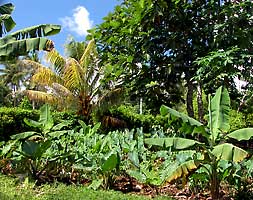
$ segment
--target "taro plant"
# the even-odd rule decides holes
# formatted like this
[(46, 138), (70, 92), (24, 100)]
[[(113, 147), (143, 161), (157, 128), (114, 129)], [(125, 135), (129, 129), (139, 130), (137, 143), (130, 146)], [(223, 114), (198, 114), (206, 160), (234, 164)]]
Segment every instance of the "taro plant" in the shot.
[(30, 131), (21, 133), (11, 136), (11, 140), (4, 144), (0, 152), (1, 157), (10, 159), (14, 168), (19, 169), (20, 173), (26, 172), (30, 175), (37, 180), (39, 180), (41, 176), (49, 167), (51, 163), (55, 163), (58, 159), (62, 159), (67, 156), (69, 156), (69, 152), (55, 152), (51, 147), (55, 140), (58, 140), (59, 136), (69, 132), (71, 130), (63, 130), (63, 128), (68, 126), (70, 122), (64, 121), (56, 125), (55, 125), (48, 105), (43, 105), (40, 110), (40, 117), (38, 121), (36, 121), (29, 119), (24, 119), (25, 123), (37, 131)]
[(60, 135), (58, 134), (63, 134), (67, 132), (67, 130), (61, 130), (65, 127), (68, 127), (71, 123), (72, 122), (67, 120), (62, 122), (55, 125), (54, 126), (54, 121), (51, 112), (50, 107), (47, 103), (40, 108), (40, 117), (38, 121), (35, 121), (31, 119), (24, 119), (24, 122), (29, 126), (36, 130), (37, 131), (30, 131), (21, 133), (11, 136), (11, 139), (16, 140), (23, 140), (27, 139), (46, 140), (53, 137)]
[(221, 86), (216, 92), (213, 98), (209, 94), (209, 104), (208, 109), (209, 113), (208, 118), (208, 125), (206, 126), (200, 122), (186, 115), (166, 106), (162, 106), (160, 109), (161, 115), (169, 115), (181, 119), (184, 127), (188, 127), (191, 132), (199, 135), (202, 141), (178, 137), (156, 138), (148, 138), (144, 140), (147, 145), (164, 147), (180, 152), (189, 149), (196, 153), (194, 154), (175, 166), (168, 166), (168, 172), (166, 175), (166, 181), (169, 182), (184, 176), (186, 179), (190, 172), (201, 168), (207, 171), (209, 180), (212, 199), (218, 199), (219, 197), (220, 180), (218, 168), (221, 161), (225, 160), (233, 163), (237, 163), (245, 159), (249, 156), (248, 152), (232, 143), (231, 141), (249, 140), (253, 135), (253, 128), (244, 128), (228, 133), (230, 128), (229, 123), (230, 99), (227, 89)]

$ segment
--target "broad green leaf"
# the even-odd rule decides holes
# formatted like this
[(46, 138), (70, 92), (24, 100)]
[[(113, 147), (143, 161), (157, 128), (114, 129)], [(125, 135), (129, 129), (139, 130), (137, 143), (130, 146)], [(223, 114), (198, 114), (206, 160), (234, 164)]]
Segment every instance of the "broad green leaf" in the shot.
[(181, 149), (186, 149), (191, 147), (195, 145), (201, 145), (203, 144), (199, 142), (194, 140), (182, 138), (172, 137), (174, 138), (148, 138), (144, 140), (146, 144), (151, 145), (159, 146), (163, 147), (163, 146), (167, 148), (170, 147), (180, 150)]
[(127, 174), (139, 181), (139, 182), (144, 183), (146, 182), (146, 178), (145, 173), (144, 175), (141, 171), (135, 170), (127, 170)]
[(200, 122), (194, 119), (183, 113), (181, 113), (173, 109), (166, 106), (162, 105), (160, 109), (160, 111), (161, 115), (166, 116), (164, 115), (170, 114), (179, 118), (183, 120), (183, 122), (187, 122), (188, 123), (192, 126), (202, 126), (204, 125)]
[(41, 50), (50, 51), (53, 47), (53, 42), (50, 40), (46, 38), (32, 38), (20, 40), (17, 40), (8, 36), (7, 36), (0, 39), (0, 58), (2, 59), (10, 57), (17, 56), (28, 55), (26, 54), (32, 51), (39, 50)]
[(136, 150), (132, 151), (134, 152), (129, 152), (128, 155), (129, 158), (134, 165), (138, 168), (140, 167), (139, 159), (138, 154)]
[(234, 144), (227, 143), (223, 143), (225, 144), (222, 144), (215, 146), (212, 152), (217, 158), (219, 160), (227, 160), (235, 162), (239, 162), (246, 158), (248, 155), (248, 153), (244, 150), (238, 147), (233, 145)]
[(51, 144), (51, 141), (49, 140), (45, 142), (42, 142), (26, 141), (22, 144), (22, 151), (18, 153), (20, 153), (25, 156), (29, 157), (34, 160), (36, 159), (40, 159), (43, 154), (49, 148)]
[(50, 107), (48, 104), (44, 104), (46, 105), (43, 105), (40, 109), (41, 112), (39, 122), (43, 124), (44, 125), (44, 129), (46, 130), (50, 130), (53, 126), (54, 124), (53, 118), (51, 114)]
[(230, 101), (230, 99), (229, 94), (227, 90), (227, 89), (221, 86), (216, 92), (214, 96), (209, 104), (209, 117), (212, 119), (209, 119), (209, 126), (211, 131), (212, 137), (213, 142), (215, 142), (220, 132), (225, 132), (229, 131), (230, 128), (229, 123)]
[(50, 132), (47, 134), (53, 138), (58, 138), (63, 135), (69, 132), (67, 130), (64, 130), (60, 131), (56, 131)]
[(37, 128), (41, 128), (42, 127), (42, 123), (35, 121), (34, 120), (25, 118), (24, 121), (28, 126)]
[(17, 140), (13, 141), (7, 144), (3, 147), (1, 152), (0, 155), (3, 156), (4, 156), (8, 153), (9, 153), (10, 150), (14, 147), (15, 147), (15, 146), (17, 142)]
[(5, 28), (7, 32), (11, 31), (15, 26), (16, 24), (12, 18), (11, 15), (7, 14), (2, 15), (0, 16), (0, 20), (1, 24), (4, 24), (4, 30)]
[(72, 122), (67, 120), (65, 121), (64, 121), (54, 126), (52, 129), (53, 130), (57, 131), (62, 129), (63, 127), (67, 127), (72, 124)]
[(16, 134), (11, 136), (11, 139), (16, 140), (20, 140), (27, 139), (33, 136), (38, 135), (40, 135), (38, 133), (33, 131), (28, 131), (30, 132), (25, 132)]
[(87, 187), (90, 189), (97, 190), (103, 183), (103, 179), (96, 179), (92, 180), (92, 183)]
[(145, 140), (144, 138), (144, 143), (145, 143), (149, 145), (156, 146), (164, 147), (165, 143), (165, 142), (164, 138), (146, 138)]
[(118, 156), (115, 152), (114, 154), (111, 154), (105, 161), (101, 167), (102, 171), (105, 172), (111, 171), (116, 168), (119, 162)]
[(227, 135), (227, 137), (235, 139), (239, 141), (243, 140), (247, 140), (251, 139), (252, 136), (253, 138), (253, 128), (245, 128), (241, 129), (234, 131), (231, 133)]

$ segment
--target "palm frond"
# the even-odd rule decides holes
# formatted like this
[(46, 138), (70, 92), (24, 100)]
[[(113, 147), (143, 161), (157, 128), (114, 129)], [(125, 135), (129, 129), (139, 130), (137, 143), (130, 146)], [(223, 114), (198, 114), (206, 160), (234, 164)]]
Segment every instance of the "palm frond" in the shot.
[(79, 63), (74, 59), (70, 58), (68, 61), (66, 68), (65, 66), (64, 77), (64, 85), (70, 90), (74, 92), (79, 91), (81, 91), (85, 84), (85, 73)]
[(25, 92), (28, 97), (30, 100), (34, 100), (40, 102), (42, 102), (50, 104), (55, 104), (53, 105), (57, 104), (58, 100), (59, 99), (52, 94), (46, 92), (38, 91), (30, 90), (26, 90)]
[(87, 46), (80, 60), (80, 64), (83, 66), (87, 66), (85, 67), (89, 66), (90, 62), (91, 55), (95, 55), (96, 53), (96, 49), (94, 48), (96, 48), (95, 44), (95, 40), (94, 39), (90, 41)]
[(48, 52), (46, 56), (47, 61), (49, 61), (52, 65), (53, 63), (54, 68), (57, 73), (62, 74), (64, 72), (64, 68), (66, 64), (65, 59), (55, 50), (51, 50), (53, 51)]
[(61, 76), (59, 76), (51, 70), (49, 68), (45, 67), (39, 67), (35, 75), (33, 75), (32, 80), (33, 83), (36, 83), (40, 85), (45, 85), (50, 86), (54, 83), (61, 83), (62, 81), (60, 77)]

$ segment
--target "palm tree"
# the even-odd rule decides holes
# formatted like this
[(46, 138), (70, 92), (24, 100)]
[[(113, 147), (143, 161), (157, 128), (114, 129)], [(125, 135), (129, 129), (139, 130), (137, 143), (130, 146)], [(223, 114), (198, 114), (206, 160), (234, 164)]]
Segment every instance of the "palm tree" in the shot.
[(33, 100), (45, 102), (55, 106), (58, 110), (75, 110), (78, 114), (86, 117), (89, 119), (92, 111), (95, 107), (107, 105), (112, 100), (117, 100), (117, 98), (109, 98), (122, 91), (116, 87), (105, 90), (104, 86), (101, 82), (104, 76), (104, 68), (99, 66), (99, 61), (96, 49), (95, 41), (91, 40), (87, 45), (85, 42), (77, 42), (73, 40), (66, 46), (67, 57), (65, 58), (59, 54), (55, 49), (47, 53), (46, 58), (51, 64), (49, 68), (37, 62), (31, 61), (25, 61), (27, 65), (32, 65), (37, 67), (37, 71), (32, 78), (32, 82), (36, 85), (39, 90), (27, 90), (28, 97)]

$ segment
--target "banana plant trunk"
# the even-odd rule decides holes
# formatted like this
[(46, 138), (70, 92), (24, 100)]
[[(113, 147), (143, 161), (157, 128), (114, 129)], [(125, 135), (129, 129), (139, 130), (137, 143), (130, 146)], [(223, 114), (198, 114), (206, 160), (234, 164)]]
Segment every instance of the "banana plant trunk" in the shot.
[(219, 179), (217, 171), (217, 165), (218, 165), (217, 161), (214, 161), (211, 167), (212, 167), (211, 178), (211, 194), (212, 200), (218, 200), (219, 198)]

